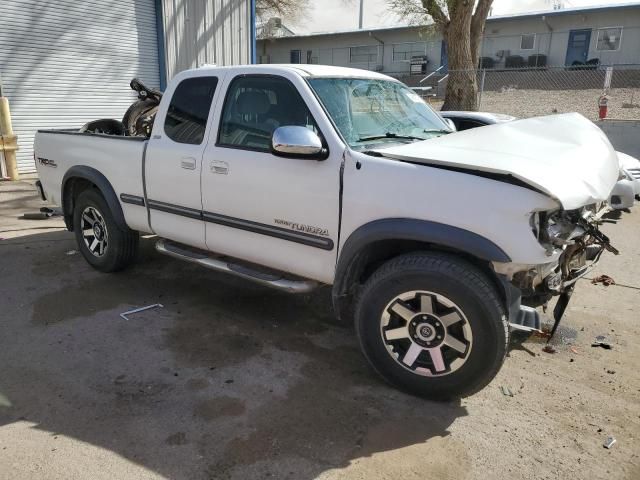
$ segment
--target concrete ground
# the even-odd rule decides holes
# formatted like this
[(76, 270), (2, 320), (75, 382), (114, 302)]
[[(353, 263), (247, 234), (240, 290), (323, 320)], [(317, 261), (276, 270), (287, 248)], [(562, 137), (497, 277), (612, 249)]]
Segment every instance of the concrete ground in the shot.
[[(73, 235), (61, 229), (61, 220), (28, 221), (16, 218), (43, 205), (29, 182), (0, 185), (0, 479), (259, 479), (466, 479), (489, 478), (530, 479), (640, 479), (640, 328), (637, 307), (640, 296), (640, 207), (604, 228), (622, 253), (618, 258), (608, 253), (594, 274), (609, 273), (618, 285), (607, 287), (580, 280), (553, 354), (542, 352), (543, 343), (535, 338), (512, 350), (497, 378), (480, 393), (460, 401), (439, 404), (410, 397), (383, 384), (364, 363), (351, 327), (334, 324), (327, 289), (308, 296), (289, 296), (155, 254), (151, 239), (144, 240), (138, 264), (123, 273), (107, 275), (93, 271), (76, 251)], [(158, 302), (165, 307), (121, 319), (121, 311)], [(591, 347), (595, 335), (607, 335), (613, 350)], [(618, 442), (608, 451), (602, 444), (611, 434)], [(513, 391), (513, 397), (502, 394), (502, 385)]]

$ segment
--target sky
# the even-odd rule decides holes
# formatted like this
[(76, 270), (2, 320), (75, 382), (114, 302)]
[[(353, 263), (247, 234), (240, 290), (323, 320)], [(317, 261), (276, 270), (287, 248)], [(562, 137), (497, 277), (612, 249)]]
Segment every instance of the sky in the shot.
[[(359, 0), (311, 0), (312, 8), (304, 18), (296, 23), (292, 23), (284, 18), (283, 22), (297, 34), (326, 31), (357, 29), (358, 25)], [(364, 28), (371, 28), (403, 24), (400, 19), (386, 9), (387, 0), (364, 0)], [(496, 15), (545, 10), (552, 8), (553, 0), (494, 0), (493, 7), (493, 14)], [(605, 5), (628, 2), (630, 0), (562, 0), (566, 8), (599, 5)]]

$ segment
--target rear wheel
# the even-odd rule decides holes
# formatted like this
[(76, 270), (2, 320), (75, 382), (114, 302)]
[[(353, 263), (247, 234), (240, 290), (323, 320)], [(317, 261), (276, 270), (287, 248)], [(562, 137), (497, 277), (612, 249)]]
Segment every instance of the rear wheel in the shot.
[(73, 219), (74, 231), (78, 248), (88, 263), (98, 270), (104, 272), (114, 272), (124, 268), (133, 262), (137, 253), (139, 238), (138, 233), (129, 229), (123, 230), (116, 223), (102, 195), (96, 189), (90, 189), (82, 192), (78, 197), (75, 203)]
[(363, 352), (373, 367), (385, 380), (410, 393), (423, 397), (440, 400), (469, 395), (486, 386), (498, 372), (506, 355), (508, 338), (508, 324), (502, 305), (492, 284), (480, 270), (471, 264), (454, 256), (440, 253), (407, 254), (391, 260), (378, 269), (366, 283), (356, 306), (356, 328)]

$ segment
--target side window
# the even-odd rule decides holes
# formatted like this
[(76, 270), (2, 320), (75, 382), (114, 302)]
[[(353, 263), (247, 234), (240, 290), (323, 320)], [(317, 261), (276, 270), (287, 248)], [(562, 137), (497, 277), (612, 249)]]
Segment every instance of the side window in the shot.
[(270, 148), (271, 138), (273, 131), (280, 126), (303, 126), (310, 129), (319, 134), (317, 126), (296, 88), (286, 79), (279, 77), (251, 76), (236, 77), (229, 87), (227, 94), (223, 111), (218, 140), (218, 145), (242, 148), (268, 152)]
[(484, 126), (484, 124), (471, 120), (459, 120), (455, 122), (457, 125), (457, 129), (458, 131), (462, 131), (479, 127)]
[(203, 140), (210, 109), (218, 80), (216, 77), (196, 77), (183, 80), (174, 91), (167, 113), (164, 126), (164, 130), (167, 136), (176, 142), (196, 145), (201, 144)]

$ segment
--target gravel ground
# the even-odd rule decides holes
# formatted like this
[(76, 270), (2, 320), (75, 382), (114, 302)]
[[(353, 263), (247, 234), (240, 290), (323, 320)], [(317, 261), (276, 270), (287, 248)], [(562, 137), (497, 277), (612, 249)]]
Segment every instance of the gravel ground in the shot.
[[(640, 296), (640, 208), (603, 227), (622, 255), (606, 255), (594, 275), (609, 274), (618, 284), (608, 287), (580, 280), (555, 344), (556, 354), (543, 353), (543, 344), (534, 338), (513, 348), (495, 381), (473, 397), (447, 403), (428, 402), (402, 394), (381, 382), (362, 359), (351, 327), (334, 324), (327, 290), (304, 296), (290, 296), (162, 256), (154, 252), (152, 239), (143, 240), (138, 264), (121, 274), (105, 275), (92, 270), (75, 250), (73, 235), (63, 230), (61, 220), (25, 221), (16, 217), (42, 205), (30, 183), (0, 185), (0, 480), (79, 479), (242, 479), (341, 480), (606, 479), (637, 480), (640, 476), (640, 334), (637, 307)], [(122, 319), (119, 312), (160, 301), (165, 307)], [(595, 348), (590, 345), (596, 335), (607, 335), (614, 349)], [(611, 450), (602, 447), (609, 434), (618, 440)], [(514, 396), (503, 395), (501, 386), (509, 387)]]
[[(508, 114), (521, 118), (549, 115), (555, 113), (577, 112), (592, 120), (596, 120), (598, 116), (598, 100), (603, 91), (597, 89), (581, 90), (529, 90), (507, 89), (503, 91), (486, 91), (482, 95), (479, 111)], [(608, 117), (614, 119), (640, 119), (640, 89), (625, 88), (613, 89), (609, 95), (609, 108)], [(442, 102), (431, 102), (435, 109), (440, 109)], [(630, 108), (623, 108), (623, 104), (636, 105)]]

